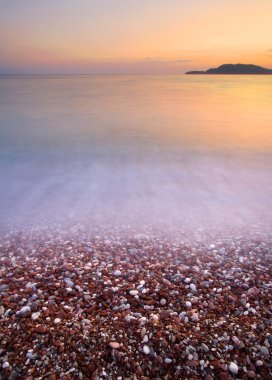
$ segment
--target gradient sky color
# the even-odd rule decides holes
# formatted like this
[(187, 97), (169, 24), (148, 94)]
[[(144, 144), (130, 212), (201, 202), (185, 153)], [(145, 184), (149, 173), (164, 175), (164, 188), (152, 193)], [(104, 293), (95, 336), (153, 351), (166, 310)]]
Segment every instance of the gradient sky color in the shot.
[(105, 0), (0, 0), (0, 73), (6, 74), (160, 74), (183, 73), (190, 69), (204, 69), (217, 66), (223, 63), (252, 63), (272, 68), (272, 30), (271, 26), (272, 0)]

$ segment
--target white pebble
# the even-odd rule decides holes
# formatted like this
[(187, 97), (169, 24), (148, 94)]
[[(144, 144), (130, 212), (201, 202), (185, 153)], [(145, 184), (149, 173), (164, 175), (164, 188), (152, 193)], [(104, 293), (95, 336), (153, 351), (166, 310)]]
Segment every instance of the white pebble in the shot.
[(229, 364), (229, 371), (234, 374), (238, 374), (239, 369), (236, 363), (232, 362)]
[(194, 292), (196, 291), (196, 287), (195, 284), (191, 283), (190, 285), (190, 289)]
[(197, 313), (193, 313), (191, 317), (191, 320), (195, 322), (197, 322), (199, 319), (199, 315)]
[(151, 319), (156, 320), (154, 321), (158, 321), (159, 320), (159, 316), (156, 314), (151, 314)]
[(59, 318), (55, 318), (54, 323), (57, 324), (61, 322), (61, 319)]
[(135, 295), (133, 296), (138, 295), (139, 291), (138, 293), (138, 290), (130, 290), (129, 294), (130, 292), (130, 295)]
[(143, 339), (143, 343), (147, 343), (149, 339), (147, 335), (144, 335)]
[(33, 321), (39, 318), (41, 314), (41, 312), (34, 312), (36, 313), (32, 313), (31, 318)]
[(167, 301), (165, 299), (161, 299), (160, 302), (160, 303), (162, 306), (166, 305)]
[(147, 355), (151, 354), (150, 353), (150, 349), (149, 346), (145, 345), (143, 347), (143, 352)]

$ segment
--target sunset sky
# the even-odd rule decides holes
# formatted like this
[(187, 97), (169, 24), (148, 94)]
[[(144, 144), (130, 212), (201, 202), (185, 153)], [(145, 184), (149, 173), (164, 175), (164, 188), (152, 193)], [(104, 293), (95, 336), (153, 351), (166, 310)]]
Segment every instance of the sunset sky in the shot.
[(217, 66), (223, 63), (253, 63), (272, 68), (272, 0), (121, 0), (0, 0), (0, 73), (5, 74), (82, 74), (87, 73), (106, 74), (155, 73), (153, 74), (182, 73), (190, 69), (204, 69)]

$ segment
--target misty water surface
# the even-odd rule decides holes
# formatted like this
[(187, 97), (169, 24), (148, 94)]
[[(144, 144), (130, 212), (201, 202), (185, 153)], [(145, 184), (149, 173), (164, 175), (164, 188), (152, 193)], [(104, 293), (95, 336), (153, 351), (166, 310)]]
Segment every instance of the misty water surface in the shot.
[(196, 224), (229, 222), (258, 223), (271, 218), (272, 202), (272, 76), (126, 76), (65, 76), (61, 77), (0, 77), (0, 212), (2, 224), (32, 222), (41, 219), (50, 221), (65, 220), (90, 220), (98, 217), (105, 221), (113, 220), (120, 224), (133, 220), (138, 224), (168, 222), (175, 224)]

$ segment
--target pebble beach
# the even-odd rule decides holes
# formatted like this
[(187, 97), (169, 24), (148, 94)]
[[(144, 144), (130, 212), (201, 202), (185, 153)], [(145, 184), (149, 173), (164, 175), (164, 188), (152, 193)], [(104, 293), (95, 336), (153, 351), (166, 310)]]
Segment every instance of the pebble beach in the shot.
[(206, 232), (199, 230), (190, 235), (180, 231), (171, 236), (142, 228), (141, 232), (131, 229), (86, 230), (81, 226), (62, 228), (28, 228), (0, 233), (0, 379), (46, 379), (50, 380), (61, 379), (114, 379), (118, 380), (155, 379), (272, 379), (272, 254), (272, 235), (256, 227), (252, 233), (230, 233), (221, 235), (214, 231)]

